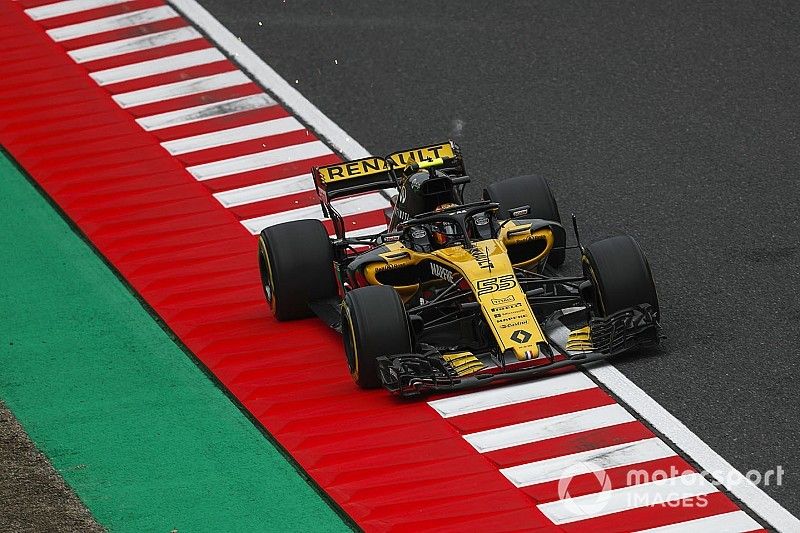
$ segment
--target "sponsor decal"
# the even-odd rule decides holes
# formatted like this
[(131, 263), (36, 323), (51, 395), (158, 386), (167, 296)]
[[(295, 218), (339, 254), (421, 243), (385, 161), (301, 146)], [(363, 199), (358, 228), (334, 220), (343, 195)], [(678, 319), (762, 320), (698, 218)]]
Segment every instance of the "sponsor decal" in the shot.
[(520, 329), (513, 332), (510, 337), (515, 342), (522, 344), (526, 343), (532, 338), (532, 334), (525, 330)]
[(398, 198), (398, 202), (401, 203), (405, 203), (405, 202), (407, 198), (407, 187), (408, 186), (404, 185), (400, 187)]
[(387, 270), (395, 269), (407, 266), (408, 262), (400, 262), (396, 263), (387, 263), (379, 265), (375, 267), (375, 272), (381, 272)]
[(376, 157), (372, 157), (363, 159), (320, 168), (319, 172), (324, 182), (331, 182), (339, 180), (354, 178), (387, 171), (389, 167), (383, 159)]
[(527, 320), (525, 317), (524, 313), (520, 316), (519, 312), (515, 316), (511, 316), (506, 318), (501, 318), (495, 321), (497, 323), (501, 323), (505, 322), (514, 321), (525, 320), (527, 324)]
[(420, 229), (416, 229), (411, 232), (411, 234), (412, 238), (417, 239), (421, 239), (426, 238), (427, 234), (424, 230)]
[(507, 328), (521, 326), (528, 324), (528, 320), (522, 320), (520, 321), (508, 324), (500, 324), (499, 327), (504, 329)]
[(508, 295), (508, 296), (501, 298), (492, 298), (491, 300), (492, 304), (498, 305), (500, 304), (513, 302), (515, 299), (514, 295)]
[(451, 283), (454, 283), (454, 272), (450, 270), (435, 262), (430, 262), (431, 270), (431, 274), (441, 279), (443, 279)]
[(517, 282), (514, 274), (507, 274), (501, 276), (483, 279), (477, 282), (478, 296), (480, 296), (498, 291), (511, 289), (517, 286)]
[(406, 151), (398, 152), (390, 156), (391, 161), (397, 166), (406, 166), (413, 162), (430, 161), (442, 157), (453, 157), (454, 154), (449, 143), (439, 144)]
[(395, 208), (393, 215), (399, 220), (401, 221), (405, 221), (410, 219), (411, 218), (409, 214), (403, 210), (399, 208)]
[(488, 224), (489, 222), (489, 218), (484, 215), (478, 215), (473, 218), (474, 222), (477, 226), (483, 226)]
[(522, 302), (518, 302), (513, 304), (502, 306), (491, 308), (492, 313), (493, 312), (497, 312), (516, 308), (522, 306)]
[(487, 269), (491, 271), (494, 266), (487, 252), (487, 251), (476, 248), (473, 248), (469, 250), (470, 253), (477, 262), (479, 267)]
[(319, 167), (318, 172), (322, 182), (327, 183), (384, 173), (390, 170), (388, 161), (395, 168), (403, 168), (414, 162), (430, 161), (442, 157), (454, 157), (453, 149), (449, 143), (443, 143), (395, 153), (389, 156), (386, 160), (378, 157), (370, 157), (334, 165)]

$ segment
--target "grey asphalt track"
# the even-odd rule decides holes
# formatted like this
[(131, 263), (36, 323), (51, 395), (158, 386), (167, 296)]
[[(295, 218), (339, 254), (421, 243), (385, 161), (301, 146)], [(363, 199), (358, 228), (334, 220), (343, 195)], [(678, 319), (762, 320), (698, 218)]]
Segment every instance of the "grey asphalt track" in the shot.
[(783, 484), (762, 487), (795, 515), (800, 515), (800, 434), (798, 387), (800, 380), (799, 209), (800, 201), (800, 5), (796, 2), (546, 2), (428, 2), (201, 0), (203, 5), (325, 113), (374, 154), (452, 137), (461, 143), (473, 181), (473, 199), (489, 181), (534, 171), (549, 177), (563, 214), (578, 213), (585, 242), (620, 233), (632, 234), (646, 250), (658, 283), (667, 342), (656, 355), (618, 360), (616, 366), (741, 471), (784, 468)]

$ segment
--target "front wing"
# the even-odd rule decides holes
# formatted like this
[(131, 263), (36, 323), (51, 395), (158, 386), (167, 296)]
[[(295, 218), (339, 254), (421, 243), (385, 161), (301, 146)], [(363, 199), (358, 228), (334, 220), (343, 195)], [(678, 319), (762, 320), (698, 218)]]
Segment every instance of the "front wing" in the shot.
[(586, 365), (625, 352), (658, 344), (661, 336), (658, 318), (648, 304), (620, 311), (608, 317), (587, 319), (588, 312), (583, 307), (559, 310), (543, 322), (542, 329), (552, 350), (533, 361), (519, 361), (503, 354), (479, 353), (443, 354), (434, 349), (418, 354), (401, 354), (378, 358), (379, 371), (384, 387), (400, 396), (415, 396), (426, 392), (452, 391), (476, 387), (498, 381), (507, 381), (536, 377), (560, 368)]

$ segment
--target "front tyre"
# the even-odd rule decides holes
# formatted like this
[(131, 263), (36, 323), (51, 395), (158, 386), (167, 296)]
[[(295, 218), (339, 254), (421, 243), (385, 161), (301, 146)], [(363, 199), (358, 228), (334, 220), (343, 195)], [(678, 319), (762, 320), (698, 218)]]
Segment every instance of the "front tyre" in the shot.
[(342, 330), (345, 352), (351, 376), (358, 386), (365, 389), (381, 387), (377, 361), (378, 357), (412, 352), (411, 330), (407, 313), (401, 299), (395, 289), (388, 286), (377, 285), (354, 289), (347, 294), (342, 305)]
[(265, 297), (273, 313), (278, 320), (283, 321), (305, 318), (312, 315), (309, 304), (314, 301), (338, 297), (338, 287), (333, 268), (333, 248), (324, 225), (318, 220), (298, 220), (272, 226), (262, 230), (259, 236), (258, 257), (261, 280)]
[(582, 259), (584, 273), (592, 283), (594, 312), (597, 316), (606, 317), (618, 311), (644, 304), (650, 305), (657, 320), (659, 316), (659, 303), (649, 263), (637, 242), (631, 236), (615, 236), (588, 245), (585, 249), (585, 254)]
[(507, 215), (509, 210), (526, 205), (530, 206), (530, 218), (541, 219), (558, 223), (559, 227), (554, 230), (554, 248), (549, 255), (546, 263), (553, 267), (559, 267), (564, 263), (565, 255), (566, 236), (561, 224), (560, 216), (555, 198), (545, 178), (534, 175), (526, 175), (506, 179), (489, 185), (484, 191), (484, 198), (500, 204), (500, 213)]

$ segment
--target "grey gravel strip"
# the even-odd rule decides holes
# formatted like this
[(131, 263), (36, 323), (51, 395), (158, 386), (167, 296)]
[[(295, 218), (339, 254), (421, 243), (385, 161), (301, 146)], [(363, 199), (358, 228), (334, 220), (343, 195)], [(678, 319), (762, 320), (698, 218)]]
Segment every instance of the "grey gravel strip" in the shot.
[(45, 531), (60, 532), (104, 532), (104, 528), (96, 522), (88, 510), (52, 466), (49, 461), (35, 446), (19, 423), (4, 403), (0, 403), (0, 532), (41, 532)]

